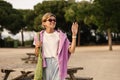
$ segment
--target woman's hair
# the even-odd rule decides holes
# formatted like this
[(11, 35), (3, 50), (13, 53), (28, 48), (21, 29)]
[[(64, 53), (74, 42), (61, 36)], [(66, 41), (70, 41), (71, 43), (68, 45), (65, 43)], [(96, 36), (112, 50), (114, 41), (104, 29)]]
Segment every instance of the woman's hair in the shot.
[(56, 19), (56, 17), (53, 13), (49, 12), (48, 12), (44, 14), (41, 21), (42, 22), (42, 26), (44, 26), (43, 23), (44, 22), (49, 18), (52, 16), (54, 16)]

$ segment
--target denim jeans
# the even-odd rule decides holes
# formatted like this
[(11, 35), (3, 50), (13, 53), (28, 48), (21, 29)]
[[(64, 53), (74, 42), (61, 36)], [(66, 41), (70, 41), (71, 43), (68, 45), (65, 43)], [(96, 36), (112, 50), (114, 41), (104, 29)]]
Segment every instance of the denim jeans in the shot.
[(59, 71), (58, 62), (56, 58), (52, 57), (53, 58), (46, 58), (46, 61), (47, 67), (43, 69), (43, 80), (60, 80), (59, 73)]

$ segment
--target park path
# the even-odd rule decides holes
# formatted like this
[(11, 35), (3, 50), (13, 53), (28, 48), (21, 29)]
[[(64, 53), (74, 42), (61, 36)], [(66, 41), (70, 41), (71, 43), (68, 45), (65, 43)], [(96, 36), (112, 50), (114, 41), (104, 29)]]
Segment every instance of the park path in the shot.
[(95, 46), (91, 47), (81, 47), (76, 49), (76, 53), (72, 55), (70, 61), (69, 60), (69, 65), (74, 66), (72, 65), (76, 66), (80, 66), (84, 67), (84, 70), (83, 71), (79, 71), (77, 75), (77, 76), (79, 75), (89, 77), (93, 77), (94, 79), (92, 80), (120, 80), (120, 46), (113, 46), (113, 51), (109, 51), (108, 48), (108, 46)]
[[(76, 54), (72, 54), (68, 63), (69, 66), (80, 66), (84, 67), (84, 70), (78, 71), (78, 74), (77, 72), (76, 76), (87, 77), (93, 77), (93, 80), (120, 80), (120, 47), (118, 44), (117, 46), (113, 46), (113, 51), (109, 51), (108, 48), (108, 46), (93, 46), (77, 47), (75, 53)], [(25, 64), (22, 60), (21, 62), (21, 58), (26, 56), (25, 52), (26, 53), (30, 52), (34, 52), (34, 49), (32, 48), (0, 48), (0, 69), (3, 68), (16, 68), (20, 69), (20, 67), (24, 67)], [(4, 75), (0, 71), (0, 80), (2, 80)], [(10, 78), (12, 78), (17, 74), (12, 74), (11, 73)], [(30, 66), (32, 65), (27, 65)], [(33, 66), (35, 66), (34, 64)]]

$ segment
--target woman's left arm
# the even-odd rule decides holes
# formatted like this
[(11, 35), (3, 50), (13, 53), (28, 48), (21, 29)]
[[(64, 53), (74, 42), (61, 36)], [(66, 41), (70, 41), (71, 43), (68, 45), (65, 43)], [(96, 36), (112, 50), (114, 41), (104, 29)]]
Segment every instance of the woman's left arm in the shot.
[(75, 21), (72, 25), (71, 29), (72, 33), (72, 40), (71, 44), (69, 48), (69, 52), (72, 53), (74, 53), (76, 45), (76, 41), (78, 30), (78, 23), (76, 22)]

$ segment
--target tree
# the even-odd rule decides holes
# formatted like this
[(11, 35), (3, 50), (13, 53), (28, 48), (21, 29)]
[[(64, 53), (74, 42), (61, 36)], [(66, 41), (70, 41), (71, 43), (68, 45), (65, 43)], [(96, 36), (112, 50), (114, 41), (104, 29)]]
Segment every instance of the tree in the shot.
[[(3, 28), (4, 28), (8, 30), (11, 30), (9, 31), (13, 34), (16, 34), (17, 33), (25, 27), (25, 22), (23, 21), (23, 17), (21, 13), (20, 14), (19, 10), (13, 8), (11, 4), (5, 1), (3, 1), (1, 0), (0, 3), (0, 15), (1, 13), (0, 18), (0, 24), (3, 30)], [(23, 40), (23, 36), (22, 39), (22, 47), (24, 45)]]
[(22, 15), (24, 23), (24, 25), (22, 26), (24, 26), (21, 30), (22, 44), (23, 47), (24, 45), (24, 38), (23, 31), (27, 31), (25, 30), (30, 31), (31, 31), (35, 30), (33, 26), (34, 25), (34, 21), (35, 15), (34, 11), (29, 9), (23, 9), (25, 10), (20, 9), (19, 11)]
[(21, 9), (19, 10), (23, 17), (23, 21), (25, 22), (25, 30), (32, 31), (34, 30), (34, 26), (33, 28), (34, 24), (34, 20), (36, 16), (35, 12), (33, 11), (35, 10), (25, 9), (23, 10)]
[(34, 26), (37, 30), (38, 28), (38, 26), (42, 28), (39, 28), (39, 29), (43, 28), (41, 26), (41, 19), (44, 13), (45, 14), (47, 12), (51, 12), (55, 14), (57, 18), (57, 25), (55, 25), (59, 28), (60, 28), (65, 31), (66, 30), (65, 25), (66, 27), (65, 19), (63, 15), (65, 14), (65, 12), (64, 8), (69, 5), (67, 3), (67, 2), (63, 0), (59, 1), (43, 1), (42, 3), (38, 3), (38, 4), (34, 6), (34, 9), (35, 13), (37, 16), (35, 19), (35, 23), (34, 21), (35, 25)]
[(120, 23), (119, 24), (120, 20), (119, 21), (120, 17), (120, 14), (119, 16), (120, 12), (120, 0), (94, 0), (93, 4), (94, 4), (96, 8), (95, 7), (96, 14), (95, 15), (97, 24), (99, 27), (99, 29), (106, 30), (107, 30), (108, 36), (108, 40), (109, 50), (112, 50), (112, 39), (111, 32), (113, 32), (118, 31), (118, 30)]
[(76, 3), (72, 3), (66, 10), (65, 17), (67, 22), (68, 21), (73, 22), (75, 20), (79, 23), (79, 27), (78, 36), (78, 44), (77, 44), (79, 47), (80, 43), (80, 30), (81, 32), (80, 27), (82, 27), (84, 24), (85, 23), (87, 22), (85, 21), (87, 17), (88, 18), (91, 14), (90, 13), (91, 7), (91, 3), (86, 1), (81, 1), (83, 2)]
[(21, 25), (24, 25), (23, 18), (21, 14), (20, 14), (18, 10), (14, 9), (13, 9), (11, 4), (4, 1), (0, 1), (0, 15), (1, 13), (0, 18), (0, 24), (2, 27), (7, 29), (11, 31), (11, 33), (16, 34), (18, 31), (19, 33), (19, 31), (23, 26)]

